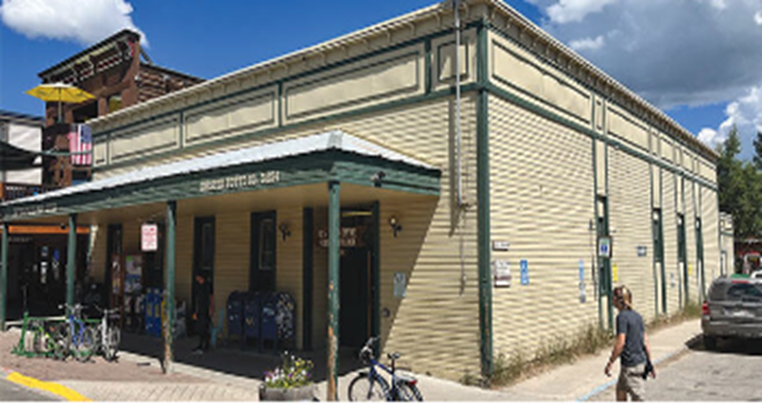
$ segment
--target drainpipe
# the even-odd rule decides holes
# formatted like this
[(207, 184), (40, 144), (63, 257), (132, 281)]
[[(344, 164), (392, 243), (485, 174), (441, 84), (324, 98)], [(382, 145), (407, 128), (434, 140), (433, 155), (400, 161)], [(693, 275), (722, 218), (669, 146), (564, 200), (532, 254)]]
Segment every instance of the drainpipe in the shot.
[(460, 5), (460, 0), (453, 0), (455, 27), (455, 38), (456, 42), (455, 55), (455, 70), (456, 92), (456, 139), (457, 161), (457, 203), (458, 207), (463, 207), (462, 184), (462, 165), (461, 142), (461, 88), (460, 65), (460, 60), (461, 32), (459, 7)]

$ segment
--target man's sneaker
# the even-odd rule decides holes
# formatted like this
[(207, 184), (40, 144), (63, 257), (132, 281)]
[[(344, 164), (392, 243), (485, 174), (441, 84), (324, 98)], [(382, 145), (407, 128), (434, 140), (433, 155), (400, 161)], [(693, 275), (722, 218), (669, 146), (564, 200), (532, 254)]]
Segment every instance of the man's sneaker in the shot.
[(195, 348), (191, 353), (195, 355), (201, 355), (205, 352), (201, 349), (199, 348)]

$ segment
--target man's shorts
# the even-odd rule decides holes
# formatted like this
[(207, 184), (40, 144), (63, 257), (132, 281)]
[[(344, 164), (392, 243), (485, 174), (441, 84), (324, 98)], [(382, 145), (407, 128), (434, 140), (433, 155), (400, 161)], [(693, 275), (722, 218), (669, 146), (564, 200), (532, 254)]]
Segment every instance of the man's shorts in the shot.
[(642, 363), (635, 366), (629, 367), (622, 366), (621, 368), (616, 390), (625, 391), (630, 395), (632, 401), (645, 401), (645, 380), (642, 376), (645, 370), (645, 363)]

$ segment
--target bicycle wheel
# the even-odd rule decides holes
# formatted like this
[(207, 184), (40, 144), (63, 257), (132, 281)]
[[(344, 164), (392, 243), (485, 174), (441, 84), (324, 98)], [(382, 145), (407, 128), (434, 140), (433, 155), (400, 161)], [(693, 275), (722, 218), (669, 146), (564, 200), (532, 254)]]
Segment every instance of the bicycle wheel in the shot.
[(41, 322), (33, 321), (28, 326), (27, 330), (33, 332), (32, 346), (32, 350), (35, 354), (40, 355), (47, 353), (46, 346), (45, 331), (44, 326)]
[(104, 358), (110, 362), (116, 360), (120, 341), (120, 330), (116, 327), (108, 328), (105, 345), (103, 348)]
[(85, 362), (91, 358), (94, 353), (96, 346), (96, 338), (95, 333), (93, 329), (89, 327), (83, 327), (81, 335), (78, 336), (76, 343), (74, 346), (75, 356), (78, 361)]
[(406, 381), (399, 381), (397, 384), (397, 401), (423, 401), (423, 398), (420, 392), (416, 386)]
[(388, 401), (389, 393), (389, 388), (387, 383), (383, 378), (377, 377), (372, 378), (367, 375), (363, 375), (361, 374), (354, 378), (350, 384), (348, 390), (349, 401)]
[(61, 322), (56, 328), (53, 338), (55, 342), (54, 356), (56, 359), (65, 360), (71, 353), (72, 339), (71, 330), (68, 322)]

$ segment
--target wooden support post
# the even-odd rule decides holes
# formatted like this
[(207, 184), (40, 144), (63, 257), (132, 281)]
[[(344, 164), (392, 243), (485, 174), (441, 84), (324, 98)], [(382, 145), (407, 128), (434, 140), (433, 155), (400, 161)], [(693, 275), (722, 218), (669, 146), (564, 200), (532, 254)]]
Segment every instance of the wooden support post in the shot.
[(164, 347), (163, 370), (165, 374), (170, 373), (172, 369), (174, 341), (173, 336), (173, 325), (175, 321), (175, 262), (176, 240), (176, 214), (177, 206), (176, 201), (168, 201), (167, 206), (166, 231), (166, 263), (167, 269), (165, 282), (166, 300), (166, 311), (165, 315), (166, 321), (163, 332), (164, 338)]
[(5, 331), (7, 296), (7, 273), (9, 241), (9, 229), (7, 223), (2, 223), (2, 238), (0, 270), (0, 331), (5, 332)]
[(339, 249), (340, 215), (340, 184), (337, 180), (328, 183), (329, 189), (328, 230), (329, 239), (328, 252), (329, 271), (328, 298), (329, 302), (328, 323), (328, 353), (327, 374), (328, 380), (327, 401), (338, 401), (337, 389), (338, 385), (338, 352), (339, 340), (340, 286), (340, 253)]
[(76, 265), (77, 238), (76, 231), (77, 226), (76, 221), (77, 217), (76, 213), (69, 214), (68, 250), (67, 255), (66, 282), (67, 288), (66, 298), (66, 302), (70, 307), (74, 305), (74, 300)]

